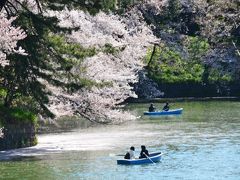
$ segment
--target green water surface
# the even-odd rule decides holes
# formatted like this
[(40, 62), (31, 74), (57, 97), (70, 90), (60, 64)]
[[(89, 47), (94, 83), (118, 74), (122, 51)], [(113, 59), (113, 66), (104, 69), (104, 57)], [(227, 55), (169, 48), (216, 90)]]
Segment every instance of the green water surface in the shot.
[[(138, 116), (142, 116), (138, 120), (118, 125), (91, 127), (87, 129), (77, 129), (71, 132), (57, 134), (39, 135), (39, 145), (32, 148), (4, 152), (0, 152), (0, 158), (5, 159), (0, 162), (0, 179), (87, 179), (91, 180), (108, 179), (126, 180), (135, 179), (172, 179), (201, 180), (214, 179), (219, 180), (223, 179), (232, 180), (238, 180), (240, 175), (240, 102), (228, 101), (207, 101), (202, 102), (181, 102), (170, 104), (172, 108), (183, 108), (183, 114), (179, 116), (149, 117), (141, 115), (148, 108), (149, 104), (132, 104), (128, 106), (128, 109)], [(162, 158), (161, 162), (154, 164), (131, 166), (117, 165), (116, 160), (121, 157), (114, 155), (119, 154), (124, 154), (131, 145), (135, 146), (137, 156), (142, 144), (146, 145), (149, 151), (161, 151), (165, 153)], [(156, 107), (161, 108), (163, 104), (155, 104)]]

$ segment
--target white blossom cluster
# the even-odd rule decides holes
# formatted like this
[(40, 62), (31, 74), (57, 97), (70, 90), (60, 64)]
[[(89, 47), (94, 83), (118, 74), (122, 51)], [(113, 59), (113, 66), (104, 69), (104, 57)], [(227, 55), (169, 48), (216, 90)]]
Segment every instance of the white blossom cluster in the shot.
[(26, 36), (26, 35), (23, 30), (20, 29), (20, 27), (14, 27), (11, 25), (15, 18), (7, 19), (2, 15), (0, 13), (0, 66), (4, 67), (4, 66), (8, 65), (9, 62), (6, 57), (8, 54), (17, 53), (24, 55), (26, 55), (25, 50), (20, 47), (17, 46), (17, 42), (20, 40), (25, 38)]
[[(124, 120), (135, 119), (130, 113), (119, 110), (117, 105), (125, 100), (129, 97), (136, 97), (136, 94), (132, 90), (130, 83), (134, 83), (138, 81), (137, 72), (144, 67), (142, 58), (146, 55), (146, 51), (152, 41), (156, 41), (156, 37), (152, 33), (149, 27), (144, 22), (143, 24), (141, 13), (135, 8), (126, 17), (119, 17), (118, 15), (108, 14), (101, 12), (94, 16), (79, 10), (52, 11), (48, 11), (48, 16), (56, 16), (60, 20), (59, 24), (63, 27), (76, 27), (80, 30), (74, 31), (68, 37), (70, 41), (80, 44), (85, 47), (95, 47), (98, 49), (102, 49), (106, 44), (110, 44), (117, 52), (112, 54), (100, 50), (95, 56), (86, 58), (83, 64), (87, 67), (86, 78), (91, 79), (99, 83), (107, 83), (107, 85), (98, 87), (98, 86), (70, 95), (62, 92), (55, 96), (58, 97), (64, 97), (65, 101), (64, 104), (62, 101), (52, 97), (53, 103), (50, 109), (55, 112), (56, 115), (66, 115), (73, 114), (77, 111), (84, 111), (85, 115), (94, 119), (96, 116), (100, 122), (102, 118), (117, 122)], [(66, 99), (70, 99), (67, 103)]]
[(163, 9), (164, 8), (168, 6), (169, 0), (145, 0), (144, 2), (146, 3), (142, 4), (142, 8), (147, 9), (154, 15), (156, 15), (160, 14)]

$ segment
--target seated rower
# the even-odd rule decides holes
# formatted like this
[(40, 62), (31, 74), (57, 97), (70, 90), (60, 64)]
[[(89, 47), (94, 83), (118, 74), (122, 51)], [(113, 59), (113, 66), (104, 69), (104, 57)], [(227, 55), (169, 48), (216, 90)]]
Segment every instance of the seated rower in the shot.
[(144, 158), (148, 158), (149, 154), (147, 148), (146, 150), (146, 146), (143, 145), (141, 146), (141, 150), (140, 154), (139, 159)]
[(132, 147), (130, 147), (130, 151), (128, 151), (124, 157), (124, 159), (135, 159), (135, 155), (134, 154), (135, 149), (132, 145)]
[(155, 110), (155, 106), (154, 108), (153, 103), (151, 103), (149, 107), (149, 112), (154, 112)]
[(164, 111), (168, 111), (170, 109), (169, 104), (167, 101), (166, 103), (162, 110)]

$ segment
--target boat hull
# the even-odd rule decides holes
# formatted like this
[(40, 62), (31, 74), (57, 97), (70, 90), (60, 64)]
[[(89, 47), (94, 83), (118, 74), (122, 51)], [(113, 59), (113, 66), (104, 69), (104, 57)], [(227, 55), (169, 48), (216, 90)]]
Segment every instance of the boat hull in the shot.
[(159, 153), (151, 153), (149, 156), (149, 158), (137, 159), (129, 159), (117, 160), (117, 164), (128, 165), (134, 165), (147, 164), (155, 162), (159, 162), (161, 159), (161, 154), (162, 156), (161, 152), (157, 152)]
[(144, 115), (177, 115), (182, 114), (183, 108), (179, 108), (181, 109), (175, 109), (167, 111), (163, 111), (149, 112), (144, 112)]

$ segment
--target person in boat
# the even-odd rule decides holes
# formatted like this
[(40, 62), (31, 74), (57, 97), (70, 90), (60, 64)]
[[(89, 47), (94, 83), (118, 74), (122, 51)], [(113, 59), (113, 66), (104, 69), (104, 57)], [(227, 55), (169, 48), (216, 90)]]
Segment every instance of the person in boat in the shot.
[(134, 153), (135, 149), (132, 145), (132, 147), (130, 147), (130, 149), (126, 154), (124, 157), (124, 159), (135, 159), (135, 154)]
[(141, 150), (140, 154), (139, 159), (143, 158), (147, 158), (149, 155), (148, 150), (147, 150), (145, 145), (143, 145), (141, 146)]
[(168, 111), (170, 109), (169, 104), (167, 101), (162, 110), (164, 111)]
[(154, 112), (156, 108), (154, 106), (152, 102), (149, 107), (149, 112)]

